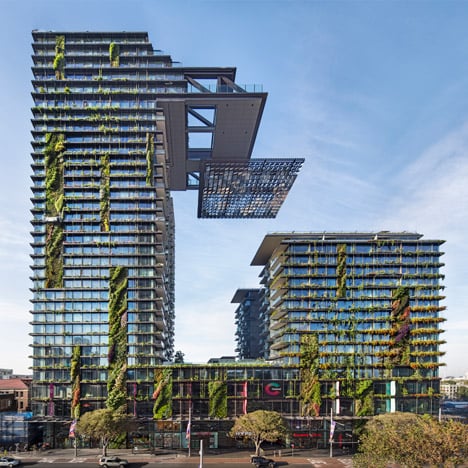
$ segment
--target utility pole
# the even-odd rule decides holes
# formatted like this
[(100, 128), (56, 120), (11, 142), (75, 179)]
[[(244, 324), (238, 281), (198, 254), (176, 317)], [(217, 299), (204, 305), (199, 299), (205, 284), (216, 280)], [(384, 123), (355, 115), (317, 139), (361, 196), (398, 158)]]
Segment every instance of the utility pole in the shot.
[(199, 450), (200, 459), (199, 468), (203, 468), (203, 439), (200, 439), (200, 452)]
[(333, 438), (335, 426), (336, 424), (334, 420), (333, 419), (333, 408), (331, 408), (330, 411), (330, 434), (329, 438), (330, 450), (330, 458), (334, 457), (333, 456)]

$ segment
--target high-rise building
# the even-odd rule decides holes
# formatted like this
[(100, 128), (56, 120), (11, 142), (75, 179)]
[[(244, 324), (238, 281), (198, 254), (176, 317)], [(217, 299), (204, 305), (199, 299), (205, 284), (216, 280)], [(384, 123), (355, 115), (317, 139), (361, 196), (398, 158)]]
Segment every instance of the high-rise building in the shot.
[(103, 407), (116, 408), (124, 404), (138, 415), (152, 415), (154, 384), (154, 366), (172, 360), (174, 329), (174, 219), (171, 190), (199, 190), (198, 217), (274, 217), (303, 163), (300, 159), (250, 159), (266, 97), (260, 86), (241, 86), (235, 83), (235, 68), (183, 67), (161, 51), (155, 50), (144, 32), (57, 32), (33, 31), (33, 62), (32, 245), (32, 337), (33, 379), (32, 409), (35, 415), (74, 418), (82, 412)]
[[(438, 404), (434, 397), (439, 396), (439, 377), (441, 334), (440, 324), (445, 320), (441, 315), (442, 285), (440, 240), (426, 240), (419, 234), (383, 231), (374, 233), (276, 233), (265, 236), (251, 264), (263, 267), (262, 274), (269, 321), (269, 358), (272, 363), (297, 365), (307, 369), (311, 382), (328, 381), (334, 393), (354, 398), (341, 401), (341, 414), (360, 415), (355, 403), (357, 389), (367, 385), (367, 391), (381, 398), (374, 398), (372, 407), (367, 408), (368, 414), (391, 411), (435, 412)], [(317, 416), (320, 405), (317, 400), (316, 409)], [(372, 389), (372, 380), (378, 383)]]
[(241, 360), (250, 359), (254, 359), (266, 357), (265, 350), (267, 351), (265, 337), (267, 336), (268, 328), (262, 316), (262, 312), (264, 303), (264, 289), (238, 289), (235, 294), (231, 302), (239, 304), (235, 312), (237, 355)]

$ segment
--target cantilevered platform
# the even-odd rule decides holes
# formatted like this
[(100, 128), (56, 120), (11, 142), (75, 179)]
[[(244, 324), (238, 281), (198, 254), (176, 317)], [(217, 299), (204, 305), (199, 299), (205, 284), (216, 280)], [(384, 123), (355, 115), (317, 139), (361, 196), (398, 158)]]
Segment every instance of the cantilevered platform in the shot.
[(272, 218), (276, 216), (303, 163), (304, 159), (268, 159), (250, 160), (267, 96), (259, 86), (243, 86), (235, 83), (235, 68), (183, 68), (187, 88), (187, 92), (158, 97), (157, 104), (164, 112), (164, 122), (159, 124), (165, 135), (165, 143), (167, 147), (168, 179), (169, 189), (178, 191), (199, 190), (198, 218)]
[(274, 218), (277, 214), (291, 187), (304, 161), (303, 159), (252, 159), (245, 161), (207, 161), (203, 162), (199, 190), (198, 218)]

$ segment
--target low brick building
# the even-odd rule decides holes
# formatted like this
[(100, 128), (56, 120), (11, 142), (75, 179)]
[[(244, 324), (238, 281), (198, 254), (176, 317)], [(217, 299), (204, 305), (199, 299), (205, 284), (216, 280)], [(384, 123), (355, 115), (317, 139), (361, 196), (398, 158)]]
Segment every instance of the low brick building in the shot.
[(29, 387), (22, 379), (16, 378), (12, 378), (10, 379), (0, 379), (0, 395), (13, 395), (15, 404), (13, 408), (8, 408), (7, 411), (14, 411), (21, 412), (28, 411), (29, 407)]

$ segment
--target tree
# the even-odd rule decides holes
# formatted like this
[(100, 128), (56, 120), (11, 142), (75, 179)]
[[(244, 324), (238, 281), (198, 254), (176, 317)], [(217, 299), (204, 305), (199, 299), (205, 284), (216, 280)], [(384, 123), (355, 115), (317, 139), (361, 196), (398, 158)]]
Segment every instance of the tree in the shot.
[(370, 466), (374, 468), (385, 468), (389, 463), (393, 463), (414, 468), (420, 468), (427, 465), (444, 466), (448, 463), (461, 463), (468, 453), (468, 432), (463, 424), (452, 421), (440, 423), (429, 415), (422, 416), (410, 413), (391, 413), (374, 417), (366, 425), (360, 441), (359, 452), (353, 459), (353, 465), (357, 468), (366, 468)]
[(289, 431), (284, 420), (279, 413), (272, 411), (259, 410), (246, 414), (236, 418), (234, 425), (229, 435), (234, 438), (245, 437), (253, 441), (255, 445), (255, 454), (258, 455), (262, 442), (274, 442), (285, 437)]
[(109, 409), (101, 409), (89, 412), (88, 412), (81, 416), (77, 423), (76, 432), (81, 435), (100, 440), (103, 450), (102, 454), (106, 456), (109, 443), (116, 438), (130, 429), (130, 420), (124, 413), (117, 411), (113, 411)]
[(464, 401), (468, 401), (468, 386), (458, 386), (457, 391), (457, 399), (460, 400)]
[(174, 357), (174, 363), (176, 363), (180, 364), (184, 363), (184, 359), (185, 355), (182, 351), (178, 350), (180, 351), (176, 351)]
[(431, 465), (442, 466), (457, 466), (463, 463), (468, 458), (468, 431), (465, 424), (456, 421), (450, 420), (441, 423), (427, 416), (426, 421), (426, 431), (425, 435), (430, 442), (428, 448), (427, 458)]

